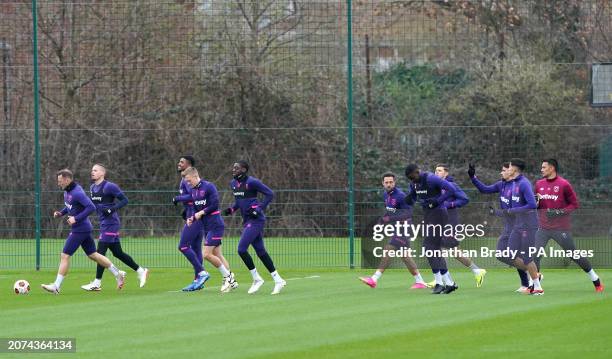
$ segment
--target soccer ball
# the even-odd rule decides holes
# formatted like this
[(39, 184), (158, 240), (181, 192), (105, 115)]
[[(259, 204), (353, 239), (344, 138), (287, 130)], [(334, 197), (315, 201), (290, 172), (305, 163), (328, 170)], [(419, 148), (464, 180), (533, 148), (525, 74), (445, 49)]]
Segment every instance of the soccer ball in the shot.
[(14, 290), (15, 294), (22, 295), (28, 294), (30, 290), (30, 286), (28, 282), (25, 280), (19, 280), (15, 282), (14, 286)]

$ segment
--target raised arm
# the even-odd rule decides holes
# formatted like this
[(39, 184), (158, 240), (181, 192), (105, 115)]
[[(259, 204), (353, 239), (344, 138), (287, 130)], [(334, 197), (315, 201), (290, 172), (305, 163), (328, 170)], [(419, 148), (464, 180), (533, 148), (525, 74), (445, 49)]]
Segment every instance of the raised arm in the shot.
[(474, 185), (479, 191), (481, 193), (491, 194), (492, 193), (499, 193), (501, 187), (502, 181), (498, 181), (491, 185), (486, 185), (479, 180), (476, 176), (472, 177), (471, 176), (471, 181)]

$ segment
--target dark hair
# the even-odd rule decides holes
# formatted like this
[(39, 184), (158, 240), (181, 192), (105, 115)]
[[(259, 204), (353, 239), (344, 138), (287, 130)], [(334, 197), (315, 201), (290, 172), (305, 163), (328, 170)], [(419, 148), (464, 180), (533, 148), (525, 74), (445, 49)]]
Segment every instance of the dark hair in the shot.
[(440, 163), (436, 164), (435, 168), (441, 167), (445, 169), (448, 173), (450, 170), (450, 166), (448, 164), (444, 163)]
[(557, 172), (559, 171), (559, 167), (558, 162), (556, 159), (550, 158), (548, 159), (544, 159), (543, 162), (545, 162), (554, 167), (555, 168), (555, 172)]
[(526, 165), (524, 161), (520, 159), (516, 158), (514, 158), (510, 160), (510, 165), (512, 166), (516, 166), (521, 171), (523, 171), (525, 169)]
[(248, 172), (249, 170), (249, 163), (245, 160), (239, 160), (235, 163), (237, 163)]
[(510, 166), (510, 162), (504, 162), (502, 165), (503, 168), (509, 168)]
[(419, 169), (419, 167), (415, 164), (410, 164), (406, 167), (405, 172), (406, 177), (408, 177), (410, 174)]
[(179, 157), (188, 161), (192, 167), (195, 166), (195, 160), (193, 156), (189, 155), (186, 155)]
[(66, 178), (73, 179), (73, 172), (68, 169), (62, 169), (56, 173), (56, 176), (60, 176)]
[(391, 177), (395, 180), (396, 179), (396, 175), (392, 172), (385, 172), (382, 176), (383, 182), (386, 177)]

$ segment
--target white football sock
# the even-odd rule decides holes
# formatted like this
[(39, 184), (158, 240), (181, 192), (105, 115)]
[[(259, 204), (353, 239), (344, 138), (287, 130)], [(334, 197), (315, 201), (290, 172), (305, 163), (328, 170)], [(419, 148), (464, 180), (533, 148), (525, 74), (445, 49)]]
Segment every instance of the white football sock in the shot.
[(596, 273), (592, 268), (587, 274), (588, 274), (591, 280), (591, 281), (595, 281), (600, 278), (598, 276)]
[(451, 276), (450, 277), (450, 272), (447, 271), (446, 273), (442, 275), (442, 279), (445, 285), (453, 285), (455, 284)]
[(57, 289), (59, 289), (61, 285), (64, 278), (64, 276), (58, 273), (55, 281), (54, 284), (55, 285)]
[(435, 272), (434, 275), (435, 283), (438, 285), (443, 285), (442, 274), (439, 272)]
[(261, 277), (258, 273), (256, 268), (255, 268), (251, 270), (250, 271), (250, 272), (254, 281), (258, 281), (263, 279)]
[(222, 264), (218, 267), (218, 268), (223, 277), (228, 277), (230, 274), (229, 270)]
[(277, 271), (275, 271), (270, 273), (273, 279), (276, 283), (282, 282), (283, 280), (281, 276), (279, 275)]
[(144, 268), (140, 267), (135, 271), (139, 274), (143, 274), (144, 272)]
[(113, 266), (115, 265), (111, 263), (110, 267), (108, 267), (108, 268), (115, 277), (117, 277), (119, 275), (119, 271), (117, 267)]
[(542, 288), (540, 284), (540, 282), (538, 278), (534, 279), (533, 280), (533, 285), (535, 290), (541, 290)]
[(473, 262), (470, 266), (470, 268), (474, 275), (478, 275), (480, 272), (480, 268), (474, 263)]
[(417, 274), (413, 276), (415, 280), (416, 283), (424, 283), (424, 281), (421, 275), (419, 274), (421, 273), (417, 273)]
[(101, 279), (99, 279), (95, 278), (93, 282), (92, 281), (93, 286), (100, 287), (101, 287)]
[(371, 278), (376, 282), (380, 279), (383, 273), (378, 270), (372, 275), (372, 277)]

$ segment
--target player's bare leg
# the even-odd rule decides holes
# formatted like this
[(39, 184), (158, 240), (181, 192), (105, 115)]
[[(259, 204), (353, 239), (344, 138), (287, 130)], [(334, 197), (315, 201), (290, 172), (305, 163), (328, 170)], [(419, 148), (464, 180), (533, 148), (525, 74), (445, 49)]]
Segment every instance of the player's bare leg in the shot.
[[(375, 288), (379, 279), (390, 264), (391, 258), (384, 254), (375, 273), (370, 277), (361, 277), (359, 278), (362, 282), (371, 287)], [(412, 258), (408, 256), (409, 257), (402, 257), (402, 260), (408, 269), (415, 278), (415, 284), (411, 288), (415, 289), (422, 288), (427, 288), (417, 268), (416, 264)], [(389, 251), (398, 250), (397, 247), (390, 244), (386, 244), (383, 249), (383, 253), (387, 253)]]
[(58, 271), (55, 282), (50, 284), (46, 284), (40, 285), (44, 290), (54, 294), (59, 294), (60, 289), (62, 282), (64, 278), (67, 274), (69, 269), (70, 263), (70, 258), (71, 256), (63, 252), (60, 257), (60, 263), (58, 269)]
[(205, 259), (219, 270), (223, 278), (221, 289), (221, 292), (227, 292), (238, 287), (238, 284), (235, 279), (233, 273), (231, 273), (227, 260), (223, 257), (221, 249), (221, 245), (217, 246), (204, 246), (203, 255), (204, 259)]

